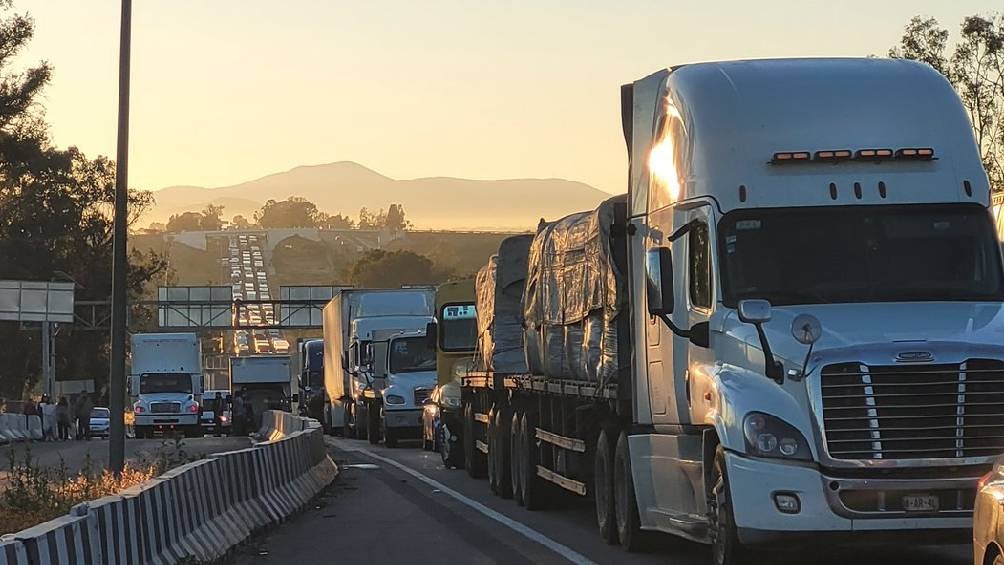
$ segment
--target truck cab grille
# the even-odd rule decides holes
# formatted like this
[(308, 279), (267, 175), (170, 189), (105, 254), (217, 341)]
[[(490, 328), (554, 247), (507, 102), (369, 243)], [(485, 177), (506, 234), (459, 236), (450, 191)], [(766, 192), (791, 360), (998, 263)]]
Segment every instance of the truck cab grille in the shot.
[(854, 362), (827, 365), (821, 372), (824, 429), (827, 451), (833, 459), (901, 459), (983, 457), (1004, 453), (1004, 361), (987, 359), (970, 359), (960, 364), (928, 364), (872, 366)]
[(432, 390), (425, 388), (415, 388), (413, 392), (414, 392), (415, 404), (419, 406), (423, 404), (426, 399), (430, 396)]
[(150, 404), (150, 409), (152, 413), (180, 413), (181, 409), (181, 404), (177, 402), (155, 402)]

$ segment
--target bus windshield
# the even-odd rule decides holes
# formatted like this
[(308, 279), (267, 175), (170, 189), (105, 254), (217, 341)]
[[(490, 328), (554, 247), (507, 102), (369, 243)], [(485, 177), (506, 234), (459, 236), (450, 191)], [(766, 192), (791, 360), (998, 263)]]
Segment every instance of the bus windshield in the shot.
[(719, 239), (724, 303), (731, 308), (745, 298), (767, 299), (774, 305), (907, 301), (1001, 301), (1004, 296), (999, 248), (988, 211), (980, 205), (897, 205), (738, 210), (726, 214), (721, 221)]

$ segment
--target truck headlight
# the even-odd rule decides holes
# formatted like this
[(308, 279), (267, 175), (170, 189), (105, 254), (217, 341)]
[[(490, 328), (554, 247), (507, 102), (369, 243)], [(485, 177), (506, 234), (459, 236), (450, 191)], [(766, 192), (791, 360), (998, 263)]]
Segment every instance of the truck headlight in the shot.
[(405, 399), (402, 396), (393, 394), (389, 394), (384, 397), (384, 401), (388, 404), (393, 405), (400, 405), (405, 403)]
[(776, 417), (758, 412), (750, 412), (745, 416), (743, 425), (747, 454), (761, 457), (811, 461), (812, 457), (808, 444), (803, 435), (791, 425)]

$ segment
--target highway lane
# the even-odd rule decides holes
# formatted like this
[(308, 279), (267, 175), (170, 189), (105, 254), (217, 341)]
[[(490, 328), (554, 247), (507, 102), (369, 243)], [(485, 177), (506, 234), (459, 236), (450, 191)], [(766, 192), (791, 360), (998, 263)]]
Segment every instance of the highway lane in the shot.
[[(706, 547), (656, 534), (647, 553), (631, 554), (602, 542), (597, 534), (590, 500), (561, 494), (547, 510), (531, 512), (490, 494), (486, 481), (470, 479), (463, 471), (444, 469), (437, 455), (421, 451), (415, 443), (405, 442), (395, 450), (359, 441), (327, 438), (332, 456), (340, 466), (340, 476), (309, 510), (239, 551), (232, 561), (241, 565), (305, 563), (344, 563), (373, 564), (412, 562), (502, 563), (587, 563), (703, 565), (709, 561)], [(874, 565), (905, 562), (914, 565), (960, 565), (972, 562), (970, 546), (856, 548), (802, 547), (800, 552), (764, 554), (762, 562), (783, 565), (805, 564), (806, 551), (811, 551), (813, 565)]]

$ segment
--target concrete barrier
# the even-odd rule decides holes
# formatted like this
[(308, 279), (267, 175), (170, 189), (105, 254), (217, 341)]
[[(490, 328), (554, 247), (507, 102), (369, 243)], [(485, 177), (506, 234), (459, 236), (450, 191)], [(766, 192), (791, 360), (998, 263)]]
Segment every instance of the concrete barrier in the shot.
[(262, 429), (271, 439), (246, 449), (216, 454), (171, 470), (161, 476), (116, 494), (76, 506), (70, 514), (16, 533), (9, 545), (0, 545), (0, 564), (37, 565), (61, 564), (84, 565), (110, 564), (114, 565), (165, 564), (191, 559), (201, 562), (217, 560), (256, 531), (284, 520), (303, 507), (337, 475), (337, 469), (325, 450), (322, 431), (316, 422), (280, 413), (266, 417), (270, 427)]
[(31, 416), (27, 418), (27, 428), (28, 438), (32, 440), (43, 440), (43, 430), (41, 417), (37, 416)]

